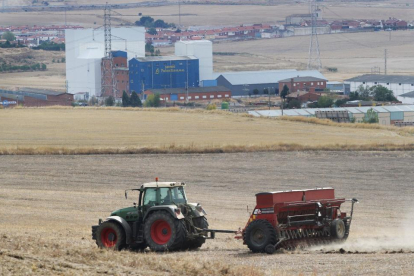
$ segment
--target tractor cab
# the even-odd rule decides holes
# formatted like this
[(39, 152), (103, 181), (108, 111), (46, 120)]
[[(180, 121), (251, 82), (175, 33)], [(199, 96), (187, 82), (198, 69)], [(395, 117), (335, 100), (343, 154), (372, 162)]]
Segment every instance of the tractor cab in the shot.
[(140, 191), (139, 206), (145, 211), (150, 208), (154, 206), (167, 205), (174, 205), (178, 206), (187, 203), (187, 201), (184, 189), (185, 183), (171, 182), (155, 182), (151, 183), (147, 183), (142, 185)]

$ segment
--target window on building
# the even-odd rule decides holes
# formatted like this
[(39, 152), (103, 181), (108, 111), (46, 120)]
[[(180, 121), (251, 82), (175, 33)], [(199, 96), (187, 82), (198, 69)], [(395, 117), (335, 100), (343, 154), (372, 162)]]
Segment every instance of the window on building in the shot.
[(222, 95), (219, 95), (216, 97), (221, 98), (222, 98)]
[(388, 81), (387, 85), (391, 84), (389, 83)]
[(225, 97), (229, 97), (229, 95), (227, 94), (225, 94)]
[(207, 96), (202, 96), (204, 100), (205, 98), (206, 100)]
[(374, 84), (377, 84), (377, 82), (374, 82)]
[(144, 72), (144, 69), (141, 69), (141, 72)]
[(401, 83), (398, 84), (401, 85)]
[(195, 99), (199, 99), (199, 96), (195, 96)]
[(411, 84), (411, 86), (414, 86), (414, 84)]
[(311, 82), (311, 85), (313, 85), (313, 82)]
[(210, 98), (214, 98), (214, 95), (210, 95)]
[(362, 83), (365, 84), (365, 82)]
[(183, 98), (185, 97), (180, 97), (181, 100), (185, 99)]
[(294, 83), (293, 86), (296, 86), (296, 83)]
[(129, 81), (132, 83), (130, 84), (133, 84), (133, 80)]
[(193, 97), (189, 96), (188, 95), (188, 99), (191, 99)]

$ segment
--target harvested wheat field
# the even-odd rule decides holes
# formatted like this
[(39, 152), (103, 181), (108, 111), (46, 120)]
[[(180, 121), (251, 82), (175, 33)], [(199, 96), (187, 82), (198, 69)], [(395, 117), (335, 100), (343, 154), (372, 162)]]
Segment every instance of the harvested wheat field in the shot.
[(259, 118), (225, 112), (210, 112), (201, 110), (181, 111), (177, 109), (153, 110), (149, 109), (97, 108), (22, 108), (0, 110), (0, 118), (2, 129), (0, 133), (0, 152), (4, 154), (42, 154), (53, 153), (57, 154), (74, 153), (112, 153), (167, 152), (172, 153), (253, 151), (280, 150), (315, 150), (324, 149), (328, 150), (381, 149), (412, 149), (414, 145), (413, 129), (405, 129), (358, 124), (338, 124), (316, 120), (298, 119), (299, 121)]
[[(414, 152), (277, 152), (273, 153), (254, 153), (170, 155), (28, 156), (0, 156), (0, 238), (0, 274), (83, 275), (107, 274), (113, 275), (411, 275), (414, 264), (414, 238), (413, 234), (414, 208), (412, 197), (414, 172), (406, 167), (414, 161)], [(128, 200), (124, 199), (124, 189), (137, 187), (141, 183), (153, 180), (157, 176), (162, 180), (180, 180), (188, 182), (187, 195), (192, 202), (200, 202), (207, 211), (211, 228), (234, 229), (244, 226), (248, 218), (246, 204), (252, 210), (256, 192), (328, 186), (335, 187), (337, 196), (346, 198), (357, 197), (360, 201), (356, 208), (349, 238), (345, 244), (292, 252), (284, 251), (274, 255), (253, 254), (230, 234), (217, 234), (217, 240), (208, 240), (199, 251), (158, 254), (99, 250), (91, 239), (90, 228), (100, 218), (105, 218), (112, 210), (132, 205), (132, 193)]]

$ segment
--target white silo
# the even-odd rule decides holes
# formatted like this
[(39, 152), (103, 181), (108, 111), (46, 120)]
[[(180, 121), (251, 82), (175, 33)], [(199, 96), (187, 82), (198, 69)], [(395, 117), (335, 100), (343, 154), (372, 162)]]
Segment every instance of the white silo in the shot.
[(207, 80), (211, 80), (213, 72), (213, 55), (212, 42), (207, 40), (196, 40), (192, 41), (179, 41), (175, 43), (175, 56), (194, 56), (199, 59), (199, 77), (200, 81)]

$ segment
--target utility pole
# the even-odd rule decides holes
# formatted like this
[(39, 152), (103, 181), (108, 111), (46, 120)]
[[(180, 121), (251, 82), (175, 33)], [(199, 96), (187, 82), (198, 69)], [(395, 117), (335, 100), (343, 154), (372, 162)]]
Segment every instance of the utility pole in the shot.
[(67, 26), (67, 10), (65, 7), (65, 26)]
[(117, 98), (117, 85), (115, 77), (112, 54), (111, 43), (112, 39), (111, 34), (111, 7), (107, 2), (104, 11), (104, 34), (105, 56), (102, 60), (101, 67), (102, 65), (101, 72), (101, 97), (104, 97), (107, 91), (107, 96), (111, 95), (115, 98)]
[(308, 62), (307, 69), (316, 69), (318, 70), (322, 68), (321, 60), (320, 59), (320, 55), (319, 44), (317, 34), (317, 17), (316, 19), (317, 13), (316, 14), (317, 8), (315, 0), (310, 0), (311, 19), (312, 25), (310, 44), (309, 51), (309, 57)]
[(179, 26), (178, 26), (180, 30), (181, 28), (181, 0), (178, 0), (179, 14)]
[(384, 61), (385, 65), (384, 63), (385, 69), (384, 70), (384, 74), (387, 75), (387, 49), (385, 49), (384, 54)]

